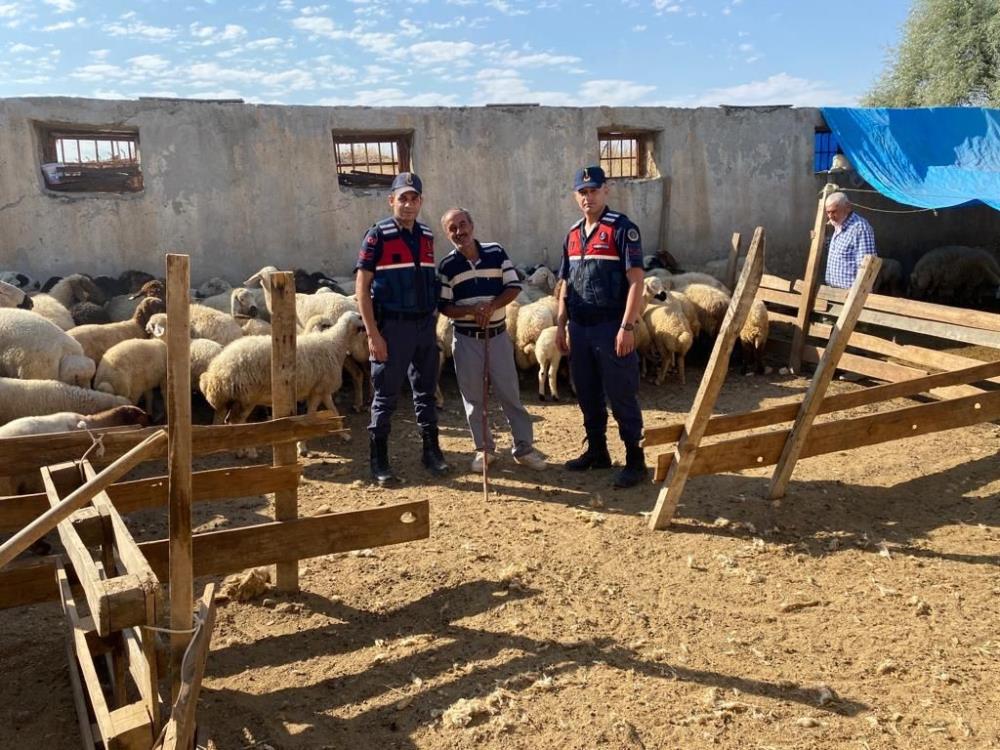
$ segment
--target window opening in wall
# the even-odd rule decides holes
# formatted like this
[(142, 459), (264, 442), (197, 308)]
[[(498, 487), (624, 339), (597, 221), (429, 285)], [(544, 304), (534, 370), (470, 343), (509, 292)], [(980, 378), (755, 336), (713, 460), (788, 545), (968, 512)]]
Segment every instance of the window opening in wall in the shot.
[(395, 174), (410, 170), (410, 134), (340, 134), (334, 133), (336, 167), (339, 184), (343, 186), (360, 187), (389, 187)]
[(53, 130), (44, 132), (42, 162), (41, 169), (48, 189), (67, 192), (135, 192), (144, 189), (140, 163), (138, 133), (134, 131), (119, 131), (105, 130), (85, 131)]
[(638, 131), (602, 131), (598, 133), (600, 165), (609, 178), (645, 178), (651, 175), (650, 162), (652, 150), (652, 134)]
[(831, 131), (824, 129), (816, 129), (815, 133), (814, 148), (814, 173), (827, 172), (831, 168), (834, 156), (841, 151), (840, 147), (835, 135)]

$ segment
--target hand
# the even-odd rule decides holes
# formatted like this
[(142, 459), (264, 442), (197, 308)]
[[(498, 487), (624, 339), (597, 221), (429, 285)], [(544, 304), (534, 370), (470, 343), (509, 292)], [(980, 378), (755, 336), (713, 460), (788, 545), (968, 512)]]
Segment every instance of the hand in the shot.
[(559, 351), (563, 354), (569, 354), (570, 350), (570, 346), (565, 324), (561, 324), (557, 326), (556, 341), (556, 345)]
[(368, 336), (369, 356), (376, 362), (385, 362), (387, 359), (387, 344), (383, 336), (377, 330)]
[(615, 349), (617, 357), (624, 357), (635, 351), (635, 341), (634, 332), (625, 330), (620, 328), (616, 337), (615, 344)]
[(476, 305), (474, 309), (474, 316), (476, 323), (480, 328), (485, 329), (487, 328), (490, 322), (494, 309), (491, 303), (481, 302)]

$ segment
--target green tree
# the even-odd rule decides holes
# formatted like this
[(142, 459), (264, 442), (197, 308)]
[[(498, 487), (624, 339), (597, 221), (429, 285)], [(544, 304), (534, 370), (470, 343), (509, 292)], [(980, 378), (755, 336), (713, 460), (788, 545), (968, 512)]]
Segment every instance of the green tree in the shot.
[(915, 0), (903, 30), (903, 39), (898, 47), (890, 50), (886, 68), (873, 90), (862, 100), (863, 106), (900, 107), (960, 105), (983, 106), (1000, 106), (1000, 2), (996, 0)]

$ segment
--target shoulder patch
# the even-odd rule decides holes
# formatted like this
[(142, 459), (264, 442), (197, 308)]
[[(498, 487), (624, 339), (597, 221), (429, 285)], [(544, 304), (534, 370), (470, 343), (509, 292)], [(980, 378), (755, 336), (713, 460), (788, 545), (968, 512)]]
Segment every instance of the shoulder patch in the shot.
[(634, 242), (639, 241), (640, 237), (638, 230), (634, 227), (632, 227), (627, 230), (626, 236), (628, 240)]

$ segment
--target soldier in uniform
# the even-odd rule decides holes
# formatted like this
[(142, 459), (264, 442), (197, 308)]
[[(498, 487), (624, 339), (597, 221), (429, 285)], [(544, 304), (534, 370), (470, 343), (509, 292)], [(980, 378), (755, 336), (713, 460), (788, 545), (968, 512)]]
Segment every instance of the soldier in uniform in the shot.
[(434, 475), (444, 474), (449, 468), (440, 450), (435, 399), (438, 369), (438, 353), (435, 330), (438, 289), (432, 230), (417, 219), (422, 203), (422, 184), (418, 175), (407, 172), (394, 177), (389, 198), (392, 216), (378, 222), (365, 233), (358, 259), (356, 297), (368, 336), (373, 392), (369, 430), (371, 475), (382, 486), (395, 480), (389, 463), (388, 444), (392, 417), (404, 377), (408, 377), (412, 389), (415, 414), (422, 439), (422, 463)]
[(567, 469), (576, 471), (612, 467), (606, 437), (607, 417), (606, 400), (610, 405), (626, 449), (626, 464), (614, 477), (614, 487), (632, 487), (648, 474), (640, 442), (642, 434), (642, 414), (638, 403), (639, 365), (635, 346), (634, 327), (641, 314), (643, 285), (643, 257), (639, 230), (628, 217), (607, 207), (608, 188), (604, 171), (597, 165), (578, 170), (574, 180), (574, 197), (584, 217), (571, 227), (564, 244), (559, 276), (564, 282), (557, 318), (557, 346), (566, 354), (572, 345), (570, 366), (584, 420), (586, 448), (583, 454), (565, 464)]

